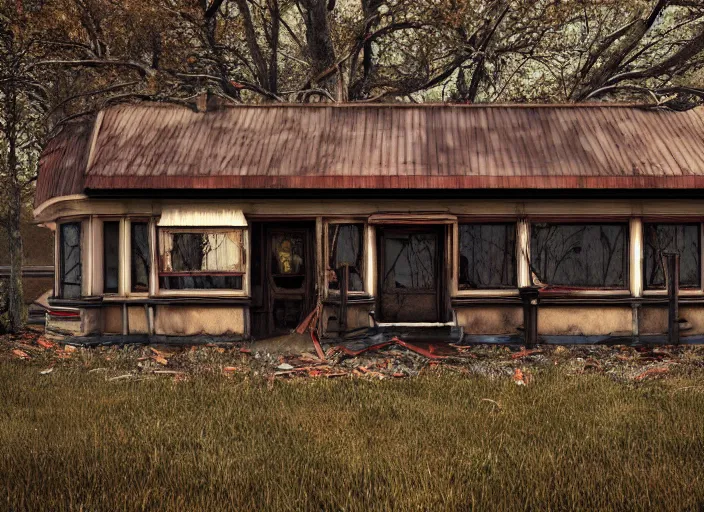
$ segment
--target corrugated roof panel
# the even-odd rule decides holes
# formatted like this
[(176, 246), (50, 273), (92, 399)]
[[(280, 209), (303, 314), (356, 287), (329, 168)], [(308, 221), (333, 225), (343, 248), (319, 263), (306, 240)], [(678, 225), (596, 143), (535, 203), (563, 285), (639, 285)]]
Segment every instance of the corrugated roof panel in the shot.
[(42, 158), (37, 193), (37, 205), (49, 198), (90, 189), (177, 188), (569, 188), (704, 187), (704, 109), (679, 112), (604, 105), (594, 106), (313, 105), (238, 106), (201, 114), (179, 106), (160, 104), (128, 104), (105, 109), (93, 152), (90, 169), (86, 169), (91, 126), (73, 123), (49, 142)]

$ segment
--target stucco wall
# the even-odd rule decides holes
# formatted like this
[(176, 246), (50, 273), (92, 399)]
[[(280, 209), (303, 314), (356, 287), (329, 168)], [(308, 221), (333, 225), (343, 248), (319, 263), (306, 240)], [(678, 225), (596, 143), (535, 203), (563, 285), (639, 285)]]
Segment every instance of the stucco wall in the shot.
[(456, 311), (458, 324), (462, 326), (466, 334), (512, 334), (517, 332), (517, 327), (523, 324), (523, 315), (521, 307), (511, 306), (476, 306), (472, 307), (457, 308)]
[(159, 306), (155, 307), (155, 335), (197, 335), (201, 334), (216, 335), (243, 335), (245, 331), (245, 319), (244, 308), (240, 306)]
[(538, 321), (538, 333), (544, 335), (593, 335), (628, 334), (632, 333), (632, 310), (630, 306), (581, 306), (577, 307), (545, 306), (539, 308)]

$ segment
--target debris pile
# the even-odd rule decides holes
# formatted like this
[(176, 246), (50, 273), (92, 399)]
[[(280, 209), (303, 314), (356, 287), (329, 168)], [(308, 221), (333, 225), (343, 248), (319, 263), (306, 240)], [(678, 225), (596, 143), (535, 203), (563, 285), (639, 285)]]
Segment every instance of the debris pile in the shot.
[[(333, 343), (320, 342), (313, 331), (307, 349), (285, 353), (262, 343), (245, 343), (209, 344), (196, 346), (156, 345), (99, 346), (94, 348), (80, 348), (47, 337), (39, 331), (28, 331), (20, 335), (0, 336), (0, 362), (10, 360), (36, 365), (42, 375), (56, 374), (59, 370), (80, 368), (93, 373), (104, 373), (106, 379), (118, 381), (169, 376), (176, 380), (183, 380), (197, 374), (213, 374), (251, 378), (279, 379), (326, 378), (401, 379), (437, 371), (507, 379), (519, 386), (530, 386), (536, 374), (557, 366), (570, 374), (597, 373), (622, 381), (641, 382), (684, 373), (704, 367), (704, 346), (659, 347), (585, 345), (563, 346), (545, 345), (535, 349), (505, 345), (465, 345), (445, 343), (409, 342), (399, 338), (380, 335)], [(305, 330), (299, 336), (308, 336)]]

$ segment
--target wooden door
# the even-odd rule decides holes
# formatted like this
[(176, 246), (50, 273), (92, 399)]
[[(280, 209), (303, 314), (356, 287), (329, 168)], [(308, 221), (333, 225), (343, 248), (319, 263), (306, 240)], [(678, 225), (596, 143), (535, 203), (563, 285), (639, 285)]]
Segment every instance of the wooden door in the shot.
[(443, 316), (444, 304), (442, 298), (443, 256), (442, 229), (433, 227), (385, 227), (379, 230), (378, 246), (379, 260), (379, 309), (378, 316), (381, 322), (439, 322)]

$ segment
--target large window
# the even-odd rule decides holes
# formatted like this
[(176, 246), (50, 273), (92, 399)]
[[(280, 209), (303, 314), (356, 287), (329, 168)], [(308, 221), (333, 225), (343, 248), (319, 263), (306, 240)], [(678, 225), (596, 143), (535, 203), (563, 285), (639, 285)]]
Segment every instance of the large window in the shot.
[(628, 224), (622, 223), (594, 224), (566, 224), (534, 223), (531, 227), (531, 270), (543, 284), (550, 286), (623, 289), (627, 287), (628, 265)]
[(488, 224), (459, 224), (459, 290), (484, 289), (515, 288), (517, 284), (516, 269), (516, 223), (490, 223)]
[(148, 223), (144, 222), (131, 222), (131, 261), (130, 265), (131, 281), (131, 292), (148, 292), (149, 286), (150, 257), (149, 246), (149, 234)]
[(173, 229), (161, 229), (159, 241), (160, 266), (159, 277), (160, 288), (165, 290), (196, 289), (242, 289), (245, 269), (244, 229), (219, 230)]
[(665, 278), (663, 268), (662, 255), (666, 253), (680, 253), (680, 272), (679, 285), (683, 288), (699, 288), (701, 284), (701, 269), (700, 226), (697, 222), (690, 224), (644, 224), (644, 244), (645, 248), (644, 259), (644, 279), (645, 287), (649, 289), (665, 289)]
[(82, 271), (81, 258), (81, 226), (80, 222), (73, 222), (71, 223), (65, 223), (60, 225), (60, 237), (59, 241), (60, 245), (60, 260), (59, 293), (62, 298), (79, 298), (81, 294)]
[(103, 224), (103, 289), (104, 293), (118, 293), (119, 269), (119, 241), (120, 221), (105, 221)]
[(349, 267), (349, 274), (348, 291), (364, 291), (362, 272), (363, 242), (364, 224), (330, 224), (328, 228), (328, 247), (329, 251), (328, 272), (329, 289), (338, 290), (341, 279), (342, 270), (345, 265)]

